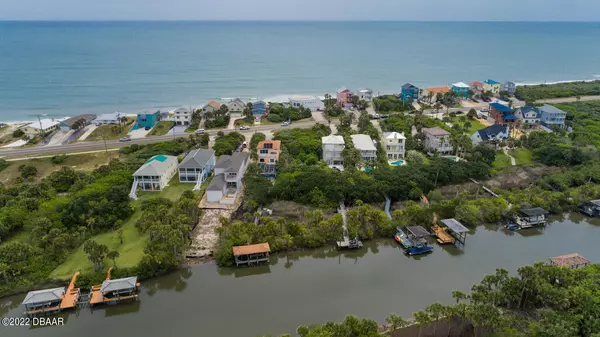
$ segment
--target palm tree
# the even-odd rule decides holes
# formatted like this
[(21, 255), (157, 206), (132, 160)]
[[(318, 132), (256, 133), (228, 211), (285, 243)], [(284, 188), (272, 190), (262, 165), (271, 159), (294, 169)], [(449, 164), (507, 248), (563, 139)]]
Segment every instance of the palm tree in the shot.
[(436, 330), (438, 322), (438, 321), (442, 316), (445, 310), (445, 306), (439, 303), (433, 303), (426, 307), (425, 311), (433, 318), (434, 322), (434, 327), (433, 334), (435, 337), (436, 333)]
[(124, 235), (123, 229), (119, 229), (117, 232), (119, 236), (120, 240), (120, 244), (123, 244), (123, 233)]
[(399, 316), (394, 313), (393, 313), (386, 317), (385, 320), (390, 326), (389, 334), (392, 335), (395, 330), (400, 329), (408, 325), (408, 323), (405, 319), (400, 316)]
[(120, 255), (119, 252), (115, 251), (111, 251), (107, 253), (106, 257), (112, 260), (114, 268), (117, 268), (116, 261), (116, 257), (117, 259)]
[(431, 317), (427, 312), (423, 311), (418, 311), (413, 314), (413, 315), (419, 327), (419, 331), (418, 336), (419, 337), (421, 336), (422, 330), (423, 327), (428, 325), (432, 322), (432, 318)]
[(456, 301), (457, 305), (460, 301), (467, 299), (467, 295), (464, 293), (458, 290), (453, 290), (452, 293), (452, 297), (457, 300)]

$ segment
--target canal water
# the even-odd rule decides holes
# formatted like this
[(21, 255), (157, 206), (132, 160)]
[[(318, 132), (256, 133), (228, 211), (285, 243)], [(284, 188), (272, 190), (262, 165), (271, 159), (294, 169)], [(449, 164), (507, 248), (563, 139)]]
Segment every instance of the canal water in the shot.
[[(514, 272), (518, 267), (538, 261), (547, 261), (550, 256), (577, 252), (596, 262), (600, 261), (600, 220), (585, 218), (577, 214), (553, 218), (546, 229), (509, 232), (495, 226), (480, 227), (467, 238), (466, 245), (460, 248), (436, 246), (433, 254), (415, 258), (407, 258), (392, 239), (381, 239), (366, 243), (362, 251), (340, 253), (332, 247), (274, 255), (269, 265), (247, 268), (219, 268), (212, 264), (191, 267), (144, 283), (138, 302), (61, 314), (65, 321), (64, 326), (56, 327), (30, 328), (0, 327), (0, 337), (40, 336), (49, 337), (81, 336), (92, 337), (119, 336), (173, 336), (248, 337), (270, 333), (274, 335), (295, 331), (297, 325), (343, 319), (349, 313), (382, 321), (391, 311), (409, 318), (412, 313), (433, 302), (450, 303), (452, 289), (467, 291), (485, 275), (501, 267)], [(22, 315), (23, 309), (20, 305), (24, 295), (0, 299), (0, 317), (16, 317)]]

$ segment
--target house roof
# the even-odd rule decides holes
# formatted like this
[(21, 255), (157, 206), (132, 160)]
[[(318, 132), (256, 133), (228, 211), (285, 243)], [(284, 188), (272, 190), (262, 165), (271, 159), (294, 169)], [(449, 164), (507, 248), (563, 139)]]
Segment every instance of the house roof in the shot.
[(489, 79), (483, 82), (487, 83), (485, 84), (492, 85), (497, 85), (501, 84), (501, 83), (494, 80)]
[(445, 86), (443, 87), (428, 88), (426, 89), (428, 92), (439, 93), (446, 93), (451, 91), (451, 89), (449, 87)]
[(478, 86), (483, 86), (483, 83), (478, 81), (472, 81), (474, 82), (470, 82), (469, 85), (469, 86), (473, 87)]
[(322, 143), (325, 144), (340, 144), (344, 145), (345, 143), (344, 139), (342, 136), (336, 135), (328, 135), (330, 136), (322, 137)]
[(254, 105), (261, 104), (266, 105), (266, 102), (262, 101), (263, 100), (259, 100), (257, 101), (253, 101), (252, 104)]
[(142, 111), (142, 112), (137, 114), (138, 116), (143, 115), (158, 115), (160, 114), (160, 110), (158, 110), (153, 112), (146, 110)]
[(545, 104), (543, 106), (538, 109), (543, 113), (556, 114), (562, 114), (566, 115), (566, 112), (555, 107), (551, 105)]
[(128, 289), (135, 288), (137, 284), (137, 278), (135, 275), (134, 277), (120, 278), (122, 279), (106, 280), (102, 282), (101, 289), (102, 293), (108, 292)]
[(354, 134), (356, 135), (351, 135), (352, 141), (355, 147), (356, 148), (363, 151), (376, 151), (376, 148), (370, 136), (369, 135), (361, 134)]
[(248, 158), (250, 154), (243, 152), (236, 152), (231, 155), (224, 155), (220, 156), (215, 165), (215, 169), (216, 168), (224, 169), (224, 172), (238, 172), (240, 168), (244, 165)]
[(272, 144), (272, 147), (269, 149), (280, 150), (281, 146), (281, 141), (279, 140), (262, 140), (264, 141), (260, 141), (257, 145), (257, 149), (261, 149), (264, 148), (265, 144)]
[(23, 301), (22, 304), (35, 304), (61, 300), (65, 292), (65, 288), (54, 288), (50, 289), (40, 290), (28, 292)]
[(498, 103), (492, 103), (491, 102), (490, 107), (497, 111), (502, 112), (513, 112), (515, 111), (511, 108), (505, 105)]
[(359, 89), (358, 92), (363, 93), (371, 93), (374, 91), (368, 88), (362, 88), (364, 89)]
[(142, 165), (133, 175), (136, 176), (140, 176), (161, 175), (172, 165), (178, 163), (177, 157), (166, 155), (156, 155), (151, 158)]
[(241, 246), (233, 246), (232, 248), (234, 257), (235, 256), (262, 253), (266, 253), (271, 251), (268, 243), (262, 243), (260, 244), (249, 245)]
[(59, 120), (51, 119), (42, 119), (39, 121), (33, 122), (27, 125), (29, 127), (40, 130), (40, 128), (45, 130), (49, 128), (53, 127), (59, 124), (60, 122)]
[(563, 266), (570, 267), (589, 264), (591, 261), (588, 259), (576, 253), (572, 253), (574, 254), (570, 254), (554, 257), (551, 258), (552, 263), (553, 263), (558, 266)]
[(215, 152), (213, 150), (201, 149), (197, 149), (189, 152), (181, 162), (178, 166), (178, 168), (203, 168), (207, 166), (209, 160), (213, 157)]
[(452, 219), (445, 219), (441, 220), (442, 223), (456, 233), (462, 233), (469, 232), (469, 229), (467, 228), (454, 218), (450, 218)]
[(511, 114), (505, 113), (504, 115), (503, 113), (502, 119), (505, 120), (516, 120), (517, 118), (517, 117)]
[(219, 174), (219, 175), (214, 176), (212, 180), (207, 188), (207, 190), (212, 191), (222, 191), (226, 183), (225, 178), (223, 174)]
[(457, 82), (452, 84), (453, 87), (464, 88), (470, 88), (469, 85), (468, 85), (463, 82)]
[(404, 135), (404, 133), (392, 132), (384, 132), (383, 135), (385, 139), (406, 139), (406, 137)]
[(407, 83), (403, 85), (402, 88), (403, 89), (418, 89), (418, 88), (410, 83)]
[(406, 228), (410, 233), (411, 234), (418, 238), (421, 238), (432, 235), (423, 227), (421, 226), (407, 226)]
[(600, 206), (600, 199), (596, 199), (598, 200), (592, 200), (589, 202), (597, 206)]
[(221, 105), (219, 102), (212, 100), (214, 101), (209, 101), (204, 107), (204, 108), (208, 106), (210, 106), (216, 109), (219, 109)]
[(85, 120), (86, 123), (91, 121), (95, 119), (98, 116), (94, 114), (80, 114), (82, 115), (74, 116), (61, 122), (61, 123), (65, 124), (69, 126), (73, 126), (73, 124), (77, 121), (82, 119)]
[(172, 111), (174, 113), (180, 112), (184, 112), (185, 114), (185, 112), (189, 113), (191, 111), (187, 108), (182, 106), (183, 107), (180, 107)]
[(229, 104), (233, 104), (235, 103), (239, 104), (243, 106), (245, 106), (244, 100), (243, 102), (240, 98), (236, 98), (231, 100), (228, 102), (228, 106)]
[(96, 121), (103, 120), (116, 120), (121, 117), (121, 113), (117, 111), (117, 112), (112, 113), (104, 114), (101, 115), (96, 118)]
[(291, 95), (293, 96), (289, 97), (289, 100), (297, 101), (312, 100), (317, 100), (319, 99), (315, 96), (297, 95)]
[(350, 92), (350, 90), (344, 87), (342, 87), (338, 89), (337, 92), (338, 93)]
[(530, 106), (525, 106), (520, 108), (521, 114), (523, 118), (527, 118), (525, 116), (526, 113), (533, 111), (536, 113), (536, 117), (534, 117), (538, 119), (541, 118), (541, 114), (540, 110), (536, 107)]
[(449, 135), (451, 134), (447, 131), (439, 127), (434, 127), (432, 128), (424, 128), (422, 129), (423, 133), (424, 133), (435, 136), (440, 136)]
[(503, 133), (508, 134), (508, 126), (504, 126), (500, 124), (495, 124), (475, 132), (479, 133), (481, 139), (485, 141), (497, 138), (498, 134)]
[(549, 212), (539, 207), (534, 207), (536, 208), (531, 208), (521, 209), (520, 212), (528, 216), (536, 216), (549, 214)]

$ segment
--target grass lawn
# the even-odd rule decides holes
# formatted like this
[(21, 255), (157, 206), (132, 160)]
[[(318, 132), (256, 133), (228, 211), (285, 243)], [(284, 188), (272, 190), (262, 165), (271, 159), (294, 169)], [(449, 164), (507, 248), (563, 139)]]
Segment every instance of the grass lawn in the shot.
[(237, 127), (244, 125), (253, 126), (254, 124), (254, 118), (250, 118), (250, 119), (245, 118), (243, 119), (239, 119), (235, 120), (234, 125)]
[(517, 165), (526, 164), (531, 163), (533, 160), (533, 154), (531, 150), (524, 148), (519, 148), (517, 149), (511, 150), (510, 153), (515, 159)]
[(183, 192), (189, 190), (191, 191), (195, 185), (195, 183), (180, 183), (177, 173), (169, 183), (169, 185), (163, 190), (159, 192), (146, 192), (138, 191), (137, 195), (139, 200), (149, 199), (155, 197), (161, 197), (169, 199), (173, 201), (179, 200), (179, 199)]
[(127, 123), (125, 126), (117, 125), (102, 125), (96, 128), (84, 141), (97, 141), (105, 139), (108, 140), (115, 140), (126, 136), (133, 123), (135, 122), (136, 118), (132, 117), (128, 117)]
[(21, 175), (18, 169), (19, 165), (32, 165), (36, 167), (38, 172), (33, 181), (38, 181), (52, 173), (61, 169), (61, 167), (66, 166), (70, 167), (76, 170), (84, 170), (89, 171), (101, 165), (107, 164), (111, 158), (117, 158), (120, 154), (116, 151), (111, 151), (107, 153), (103, 152), (67, 156), (62, 164), (54, 164), (51, 162), (51, 158), (44, 158), (24, 160), (9, 162), (10, 164), (0, 175), (0, 183), (7, 185), (11, 185), (15, 178)]
[(495, 169), (502, 169), (506, 167), (510, 167), (511, 166), (511, 162), (509, 157), (505, 155), (502, 151), (497, 151), (496, 154), (496, 158), (494, 162), (492, 163), (492, 167)]
[[(485, 128), (486, 126), (482, 124), (479, 120), (475, 119), (469, 119), (467, 116), (467, 121), (471, 123), (471, 128), (470, 126), (466, 133), (470, 135), (477, 131)], [(462, 126), (465, 124), (459, 121), (461, 116), (465, 116), (466, 118), (466, 114), (461, 114), (463, 115), (456, 116), (452, 118), (450, 123), (455, 124)]]
[(167, 134), (170, 129), (174, 126), (175, 122), (173, 121), (159, 121), (154, 127), (147, 135), (148, 136), (161, 136)]

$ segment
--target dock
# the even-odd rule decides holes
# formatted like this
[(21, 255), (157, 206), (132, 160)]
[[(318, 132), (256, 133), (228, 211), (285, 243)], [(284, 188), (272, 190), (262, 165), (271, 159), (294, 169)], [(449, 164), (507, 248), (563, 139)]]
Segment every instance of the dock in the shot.
[(100, 285), (94, 285), (90, 288), (89, 305), (92, 306), (102, 304), (114, 304), (129, 300), (136, 300), (138, 297), (138, 292), (140, 284), (137, 280), (137, 277), (130, 277), (118, 279), (111, 279), (111, 275), (112, 267), (107, 272), (107, 276), (104, 282)]
[(571, 253), (573, 254), (569, 254), (550, 258), (551, 264), (557, 266), (563, 267), (567, 267), (573, 269), (579, 268), (580, 267), (584, 267), (590, 264), (591, 262), (590, 260), (576, 253)]
[(440, 244), (454, 244), (456, 240), (449, 234), (447, 232), (445, 229), (437, 225), (433, 225), (435, 226), (432, 226), (432, 229), (437, 238), (437, 242)]
[(81, 273), (77, 272), (73, 275), (67, 288), (59, 288), (34, 291), (28, 293), (23, 303), (28, 310), (23, 314), (28, 315), (35, 315), (53, 313), (57, 313), (65, 310), (72, 309), (76, 307), (80, 297), (80, 289), (75, 287), (76, 280)]
[(469, 232), (469, 229), (467, 228), (461, 223), (457, 220), (453, 218), (449, 219), (444, 219), (440, 221), (440, 222), (448, 228), (456, 240), (464, 245), (466, 241), (466, 237), (468, 232)]
[(232, 247), (233, 254), (236, 265), (245, 264), (250, 265), (254, 264), (258, 264), (262, 262), (268, 262), (269, 260), (270, 247), (268, 243), (263, 243), (259, 244), (250, 245), (242, 246), (236, 246)]

